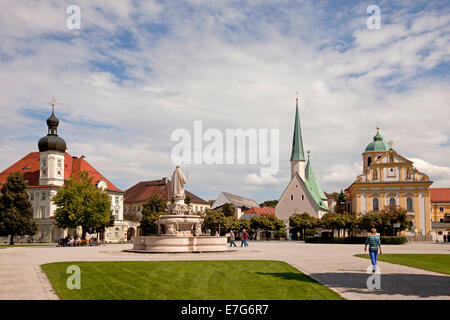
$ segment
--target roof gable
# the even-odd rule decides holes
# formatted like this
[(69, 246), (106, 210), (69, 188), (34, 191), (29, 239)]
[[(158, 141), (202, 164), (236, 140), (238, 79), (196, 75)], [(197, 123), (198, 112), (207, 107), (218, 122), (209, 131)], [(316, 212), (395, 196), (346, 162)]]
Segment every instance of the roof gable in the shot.
[[(27, 155), (0, 173), (0, 183), (4, 183), (10, 174), (18, 171), (22, 173), (29, 187), (39, 186), (40, 162), (40, 156), (39, 152), (32, 152)], [(93, 183), (97, 184), (100, 180), (104, 180), (107, 184), (108, 191), (119, 192), (123, 192), (119, 189), (93, 167), (83, 158), (72, 157), (69, 153), (65, 153), (64, 168), (64, 177), (67, 182), (71, 174), (77, 179), (79, 179), (79, 171), (88, 171), (89, 176), (93, 178)]]

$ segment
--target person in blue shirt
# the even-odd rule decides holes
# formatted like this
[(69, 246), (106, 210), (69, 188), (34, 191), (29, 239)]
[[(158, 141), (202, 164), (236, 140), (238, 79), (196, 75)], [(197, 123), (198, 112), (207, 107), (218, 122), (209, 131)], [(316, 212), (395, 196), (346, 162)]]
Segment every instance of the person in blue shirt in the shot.
[(382, 253), (380, 239), (378, 235), (376, 235), (376, 230), (377, 229), (373, 228), (371, 230), (371, 234), (369, 234), (366, 240), (365, 247), (364, 251), (367, 251), (367, 246), (369, 246), (369, 252), (373, 268), (371, 272), (375, 273), (377, 269), (377, 263), (378, 247), (379, 249), (380, 256)]

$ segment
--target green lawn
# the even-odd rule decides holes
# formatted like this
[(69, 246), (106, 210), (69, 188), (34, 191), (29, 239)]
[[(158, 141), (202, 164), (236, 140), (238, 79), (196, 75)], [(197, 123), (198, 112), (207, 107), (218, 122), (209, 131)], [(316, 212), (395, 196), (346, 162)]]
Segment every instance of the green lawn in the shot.
[[(208, 300), (230, 299), (261, 300), (338, 300), (342, 299), (338, 294), (305, 275), (286, 263), (278, 261), (257, 261), (193, 261), (145, 262), (141, 261), (101, 262), (67, 262), (44, 264), (42, 268), (49, 278), (56, 292), (61, 299), (79, 299), (122, 300), (135, 299), (158, 300)], [(66, 282), (69, 275), (65, 272), (69, 265), (78, 265), (81, 270), (81, 289), (67, 290)]]
[[(378, 256), (378, 260), (387, 262), (395, 264), (399, 264), (413, 267), (446, 274), (450, 274), (450, 254), (383, 254)], [(358, 254), (357, 257), (365, 258), (370, 259), (369, 254)]]
[(33, 243), (35, 244), (16, 244), (12, 245), (6, 244), (0, 244), (0, 248), (15, 247), (41, 247), (46, 246), (44, 247), (51, 246), (55, 247), (58, 245), (51, 243), (43, 243), (39, 244)]

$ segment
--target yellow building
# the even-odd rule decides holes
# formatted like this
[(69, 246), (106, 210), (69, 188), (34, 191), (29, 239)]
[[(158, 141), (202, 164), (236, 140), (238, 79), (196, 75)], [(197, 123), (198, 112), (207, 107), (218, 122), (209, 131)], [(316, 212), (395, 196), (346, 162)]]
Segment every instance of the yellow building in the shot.
[(430, 188), (431, 214), (431, 218), (433, 222), (439, 222), (450, 223), (450, 188)]
[(346, 194), (348, 201), (348, 210), (359, 215), (369, 212), (383, 210), (386, 206), (395, 205), (407, 210), (410, 221), (410, 226), (407, 235), (419, 234), (426, 235), (431, 232), (430, 193), (429, 188), (432, 183), (427, 175), (418, 171), (413, 165), (413, 162), (399, 155), (396, 151), (392, 149), (392, 143), (386, 143), (383, 139), (379, 132), (379, 127), (377, 127), (377, 132), (373, 139), (374, 141), (370, 143), (362, 154), (363, 158), (363, 173), (357, 177), (355, 181), (346, 190)]

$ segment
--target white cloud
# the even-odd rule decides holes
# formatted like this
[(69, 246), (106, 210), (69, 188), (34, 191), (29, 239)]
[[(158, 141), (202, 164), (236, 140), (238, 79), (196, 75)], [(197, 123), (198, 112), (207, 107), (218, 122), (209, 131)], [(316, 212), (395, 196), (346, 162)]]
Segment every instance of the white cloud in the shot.
[(253, 173), (245, 176), (244, 183), (248, 185), (255, 186), (260, 186), (269, 187), (273, 185), (278, 185), (279, 183), (278, 179), (270, 175), (260, 175)]

